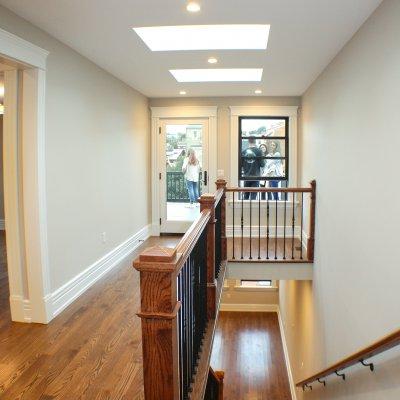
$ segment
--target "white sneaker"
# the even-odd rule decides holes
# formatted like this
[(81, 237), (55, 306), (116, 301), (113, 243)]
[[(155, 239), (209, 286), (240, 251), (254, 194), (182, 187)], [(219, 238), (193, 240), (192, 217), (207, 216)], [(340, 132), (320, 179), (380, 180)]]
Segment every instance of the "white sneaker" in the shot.
[(190, 203), (188, 204), (187, 205), (186, 203), (185, 208), (192, 208), (192, 204)]

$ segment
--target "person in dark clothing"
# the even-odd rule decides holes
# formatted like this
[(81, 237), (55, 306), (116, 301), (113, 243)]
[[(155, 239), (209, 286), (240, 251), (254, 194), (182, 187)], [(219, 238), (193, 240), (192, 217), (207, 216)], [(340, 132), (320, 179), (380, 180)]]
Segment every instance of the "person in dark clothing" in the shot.
[[(249, 147), (242, 151), (242, 173), (243, 177), (255, 177), (261, 175), (261, 168), (263, 168), (265, 164), (265, 161), (262, 157), (262, 151), (257, 147), (255, 138), (248, 138)], [(244, 187), (259, 187), (259, 180), (244, 180)], [(249, 192), (244, 192), (244, 198), (245, 200), (258, 198), (256, 192), (251, 193)]]

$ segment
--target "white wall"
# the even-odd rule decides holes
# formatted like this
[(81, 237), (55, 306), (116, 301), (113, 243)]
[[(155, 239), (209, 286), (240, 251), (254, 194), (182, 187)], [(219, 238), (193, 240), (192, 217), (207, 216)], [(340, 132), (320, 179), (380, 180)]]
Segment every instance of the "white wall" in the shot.
[[(60, 287), (129, 237), (149, 223), (149, 193), (150, 147), (148, 102), (145, 97), (109, 74), (68, 47), (4, 8), (0, 6), (0, 28), (19, 36), (49, 51), (46, 87), (46, 157), (49, 255), (52, 292)], [(106, 232), (106, 243), (102, 243), (101, 232)]]
[[(400, 134), (400, 0), (385, 0), (382, 4), (304, 95), (302, 102), (302, 127), (301, 148), (303, 185), (315, 177), (317, 184), (316, 244), (313, 284), (304, 282), (287, 282), (280, 286), (280, 301), (295, 379), (300, 380), (400, 327), (400, 268), (397, 254), (400, 220), (398, 176), (399, 172)], [(356, 367), (349, 371), (347, 381), (343, 382), (336, 377), (330, 379), (325, 389), (318, 385), (305, 398), (321, 399), (388, 400), (400, 398), (400, 350), (396, 349), (377, 359), (376, 372), (372, 374), (369, 369)], [(293, 312), (293, 306), (300, 315)]]

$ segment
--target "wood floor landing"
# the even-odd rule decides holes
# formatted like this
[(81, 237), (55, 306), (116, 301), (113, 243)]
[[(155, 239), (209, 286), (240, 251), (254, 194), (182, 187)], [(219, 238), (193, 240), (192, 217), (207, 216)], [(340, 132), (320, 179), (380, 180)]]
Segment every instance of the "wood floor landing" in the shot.
[[(143, 388), (140, 321), (135, 314), (139, 307), (139, 273), (132, 268), (132, 260), (145, 247), (158, 244), (166, 246), (173, 246), (179, 241), (179, 237), (151, 238), (136, 251), (132, 257), (104, 277), (48, 325), (11, 323), (8, 301), (8, 285), (5, 261), (0, 262), (0, 399), (9, 400), (23, 399), (30, 400), (51, 400), (55, 399), (74, 400), (80, 399), (95, 400), (105, 399), (114, 400), (136, 400), (143, 399)], [(5, 254), (4, 234), (1, 238), (1, 255)]]
[(279, 261), (286, 259), (287, 262), (291, 262), (294, 258), (295, 261), (307, 261), (307, 252), (305, 248), (301, 248), (300, 241), (297, 237), (292, 241), (291, 237), (285, 240), (282, 238), (270, 238), (267, 246), (267, 239), (264, 237), (259, 240), (257, 237), (251, 239), (247, 237), (243, 238), (243, 243), (240, 236), (234, 239), (231, 237), (227, 238), (227, 252), (228, 260), (240, 261), (242, 256), (244, 261), (249, 261), (251, 255), (253, 261), (257, 261), (259, 256), (262, 261), (267, 261), (267, 253), (270, 261), (275, 261), (275, 255)]
[(211, 365), (214, 371), (221, 370), (225, 372), (224, 385), (224, 400), (291, 400), (291, 395), (280, 332), (278, 318), (276, 313), (269, 313), (221, 312), (215, 337), (211, 361)]

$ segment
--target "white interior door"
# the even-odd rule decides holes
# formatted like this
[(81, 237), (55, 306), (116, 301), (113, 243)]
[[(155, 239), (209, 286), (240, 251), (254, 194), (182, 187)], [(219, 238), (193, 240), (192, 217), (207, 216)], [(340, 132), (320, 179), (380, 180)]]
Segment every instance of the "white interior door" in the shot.
[(189, 194), (185, 177), (182, 168), (183, 163), (189, 149), (194, 150), (201, 166), (201, 170), (197, 184), (199, 195), (209, 192), (208, 153), (208, 120), (200, 119), (187, 119), (183, 120), (179, 119), (166, 119), (160, 121), (159, 159), (160, 171), (159, 175), (160, 195), (160, 233), (184, 233), (198, 216), (200, 212), (200, 208), (198, 203), (190, 204)]

